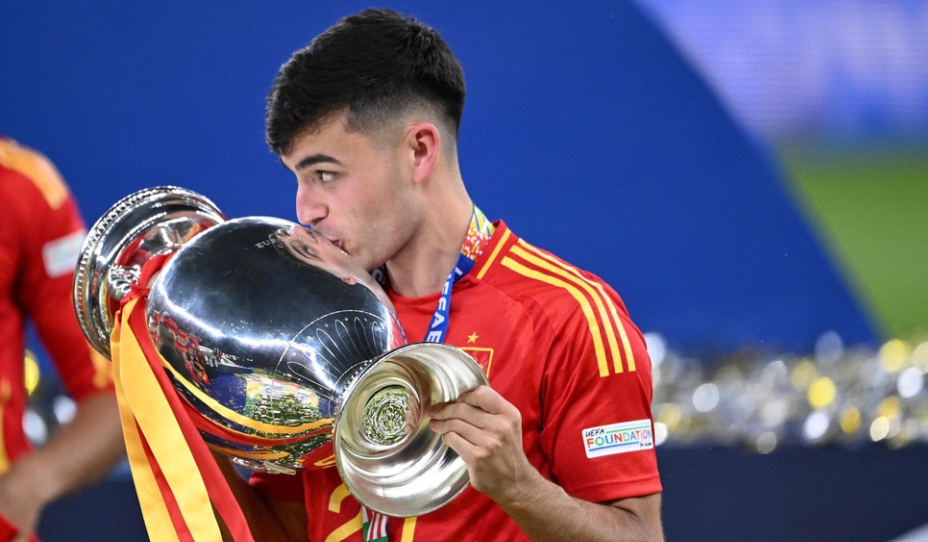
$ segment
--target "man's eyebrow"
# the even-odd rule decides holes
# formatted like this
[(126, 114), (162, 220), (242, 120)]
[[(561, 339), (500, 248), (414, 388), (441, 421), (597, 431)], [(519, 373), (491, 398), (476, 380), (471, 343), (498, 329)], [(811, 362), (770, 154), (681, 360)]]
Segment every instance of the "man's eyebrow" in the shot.
[(332, 163), (342, 165), (340, 161), (333, 157), (322, 154), (314, 154), (303, 158), (296, 164), (294, 169), (298, 171), (308, 168), (319, 163)]

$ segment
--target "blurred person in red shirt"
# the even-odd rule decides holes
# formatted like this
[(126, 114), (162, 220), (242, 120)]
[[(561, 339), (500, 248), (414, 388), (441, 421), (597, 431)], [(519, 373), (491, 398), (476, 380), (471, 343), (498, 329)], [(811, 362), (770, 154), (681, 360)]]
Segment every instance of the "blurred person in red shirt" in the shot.
[[(86, 230), (71, 192), (53, 164), (42, 155), (0, 135), (0, 541), (33, 539), (42, 510), (53, 500), (102, 476), (125, 454), (109, 362), (90, 347), (81, 330), (73, 308), (71, 292), (74, 270)], [(24, 383), (25, 322), (32, 320), (68, 391), (78, 404), (76, 416), (39, 449), (33, 450), (23, 430), (23, 417), (28, 398)]]

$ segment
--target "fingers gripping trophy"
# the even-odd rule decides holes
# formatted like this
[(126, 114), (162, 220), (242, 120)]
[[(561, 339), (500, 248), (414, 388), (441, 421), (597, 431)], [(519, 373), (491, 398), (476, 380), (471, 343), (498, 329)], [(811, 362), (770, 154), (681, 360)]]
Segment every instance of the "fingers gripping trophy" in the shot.
[[(139, 439), (141, 451), (156, 468), (132, 467), (136, 485), (152, 471), (169, 479), (181, 460), (163, 440), (168, 438), (161, 412), (170, 412), (191, 449), (203, 446), (231, 457), (235, 463), (253, 470), (294, 474), (303, 469), (337, 467), (350, 492), (367, 508), (389, 516), (412, 517), (440, 508), (462, 492), (469, 482), (465, 463), (428, 426), (427, 407), (448, 401), (488, 381), (475, 361), (460, 349), (437, 343), (407, 344), (387, 295), (370, 275), (341, 249), (302, 225), (274, 218), (250, 217), (228, 220), (208, 198), (187, 189), (168, 186), (142, 190), (120, 200), (92, 227), (81, 252), (74, 284), (74, 304), (85, 336), (100, 353), (114, 360), (126, 436)], [(142, 381), (159, 383), (169, 410), (158, 410), (161, 398), (153, 402)], [(145, 358), (151, 369), (139, 368), (130, 359)], [(194, 454), (194, 463), (202, 471), (203, 458)]]

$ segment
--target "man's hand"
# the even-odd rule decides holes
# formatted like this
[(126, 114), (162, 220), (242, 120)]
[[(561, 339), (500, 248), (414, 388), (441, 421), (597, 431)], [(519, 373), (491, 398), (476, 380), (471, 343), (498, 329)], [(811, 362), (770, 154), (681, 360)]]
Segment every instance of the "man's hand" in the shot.
[(430, 429), (442, 435), (444, 442), (461, 456), (467, 466), (473, 487), (498, 502), (517, 499), (524, 486), (522, 482), (536, 471), (528, 461), (523, 450), (521, 423), (521, 415), (517, 408), (488, 386), (481, 386), (463, 394), (456, 402), (435, 407), (431, 413)]

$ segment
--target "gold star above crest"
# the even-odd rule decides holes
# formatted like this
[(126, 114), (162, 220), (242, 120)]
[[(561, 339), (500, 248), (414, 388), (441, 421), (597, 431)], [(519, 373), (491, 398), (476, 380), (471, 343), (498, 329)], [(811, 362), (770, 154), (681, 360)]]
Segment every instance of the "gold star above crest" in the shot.
[(468, 344), (476, 343), (475, 342), (479, 337), (475, 332), (468, 336)]

